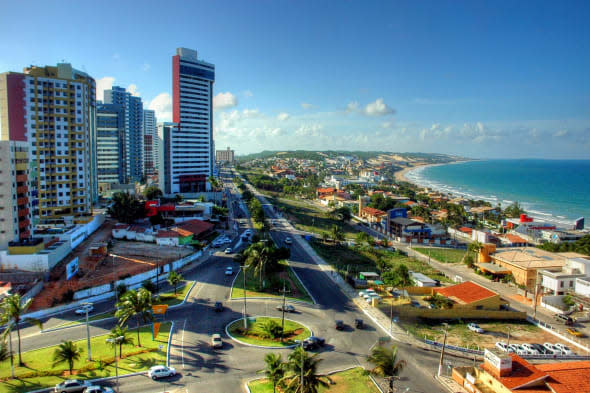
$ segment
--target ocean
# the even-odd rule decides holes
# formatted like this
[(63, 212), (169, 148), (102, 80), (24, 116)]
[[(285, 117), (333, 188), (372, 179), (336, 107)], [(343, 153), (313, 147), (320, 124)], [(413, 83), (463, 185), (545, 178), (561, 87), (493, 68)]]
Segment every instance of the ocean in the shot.
[(406, 176), (411, 182), (444, 192), (462, 196), (472, 199), (480, 199), (488, 201), (494, 206), (500, 204), (504, 208), (516, 201), (525, 209), (530, 216), (570, 226), (579, 217), (590, 218), (590, 160), (551, 160), (523, 159), (521, 160), (491, 160), (473, 161), (436, 166), (419, 167), (408, 172)]

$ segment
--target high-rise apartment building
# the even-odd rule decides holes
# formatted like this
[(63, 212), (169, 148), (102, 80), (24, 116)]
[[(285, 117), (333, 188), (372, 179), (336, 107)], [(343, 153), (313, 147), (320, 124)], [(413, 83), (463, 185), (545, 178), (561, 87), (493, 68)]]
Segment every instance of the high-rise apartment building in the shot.
[(114, 86), (111, 90), (104, 90), (104, 102), (107, 104), (117, 104), (124, 107), (124, 125), (125, 129), (124, 142), (122, 150), (122, 165), (121, 169), (123, 177), (123, 183), (130, 183), (142, 181), (143, 173), (143, 105), (141, 98), (134, 96), (121, 87)]
[(227, 150), (217, 150), (216, 153), (216, 161), (221, 162), (233, 163), (234, 159), (234, 151), (229, 148), (231, 147), (227, 147)]
[(172, 189), (172, 179), (170, 175), (171, 171), (170, 167), (171, 165), (171, 136), (175, 133), (178, 128), (178, 124), (171, 122), (165, 122), (163, 123), (158, 123), (157, 128), (157, 137), (158, 141), (157, 145), (158, 151), (157, 150), (158, 161), (160, 164), (158, 172), (158, 185), (159, 187), (165, 195), (169, 195), (173, 194)]
[(104, 188), (104, 184), (119, 184), (123, 183), (123, 173), (120, 169), (122, 165), (122, 152), (124, 144), (125, 130), (125, 111), (123, 105), (113, 104), (97, 104), (96, 136), (97, 134), (96, 168), (97, 182), (100, 188)]
[(94, 147), (91, 139), (95, 134), (95, 80), (85, 73), (72, 68), (70, 64), (26, 68), (22, 74), (12, 72), (0, 74), (0, 170), (2, 174), (0, 181), (0, 248), (5, 248), (8, 242), (21, 240), (31, 236), (33, 226), (38, 223), (44, 224), (72, 222), (75, 217), (90, 213), (94, 186), (91, 176), (91, 152)]
[[(164, 176), (170, 179), (170, 194), (206, 191), (208, 177), (212, 175), (214, 162), (213, 137), (213, 86), (215, 78), (215, 69), (214, 65), (198, 59), (197, 51), (185, 48), (178, 48), (172, 59), (173, 89), (173, 121), (177, 124), (177, 128), (171, 128), (170, 143), (170, 159), (168, 171)], [(164, 166), (161, 161), (160, 166)]]
[(157, 163), (157, 148), (156, 144), (158, 139), (156, 127), (157, 123), (154, 109), (153, 110), (144, 109), (143, 114), (144, 149), (144, 176), (153, 176), (157, 171), (158, 166)]

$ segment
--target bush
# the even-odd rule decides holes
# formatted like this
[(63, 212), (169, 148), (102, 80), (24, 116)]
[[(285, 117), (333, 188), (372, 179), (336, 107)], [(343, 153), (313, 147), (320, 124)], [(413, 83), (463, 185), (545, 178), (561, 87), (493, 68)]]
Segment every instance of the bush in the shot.
[(116, 287), (116, 291), (119, 298), (126, 292), (127, 292), (127, 288), (125, 284), (120, 284)]
[(71, 302), (74, 298), (74, 292), (72, 289), (68, 289), (62, 296), (61, 301), (62, 303), (66, 303)]

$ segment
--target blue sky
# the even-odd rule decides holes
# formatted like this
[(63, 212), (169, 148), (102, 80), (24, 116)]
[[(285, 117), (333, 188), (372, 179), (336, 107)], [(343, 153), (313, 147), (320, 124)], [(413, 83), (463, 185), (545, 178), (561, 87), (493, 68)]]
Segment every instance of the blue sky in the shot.
[(509, 1), (266, 1), (145, 1), (87, 2), (83, 1), (31, 2), (26, 11), (19, 2), (5, 2), (0, 19), (0, 71), (21, 71), (24, 66), (52, 64), (64, 60), (94, 76), (102, 88), (117, 85), (128, 87), (143, 98), (145, 106), (156, 109), (160, 120), (170, 120), (171, 57), (179, 46), (197, 49), (201, 58), (216, 65), (215, 147), (232, 146), (239, 154), (271, 149), (345, 149), (436, 152), (478, 157), (590, 158), (590, 6), (589, 2)]

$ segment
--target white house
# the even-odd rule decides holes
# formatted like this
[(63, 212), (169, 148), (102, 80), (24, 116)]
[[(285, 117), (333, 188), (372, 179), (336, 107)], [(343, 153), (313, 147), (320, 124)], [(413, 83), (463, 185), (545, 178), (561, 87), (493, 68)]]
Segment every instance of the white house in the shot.
[(180, 245), (179, 244), (179, 240), (180, 234), (174, 231), (166, 230), (159, 230), (155, 237), (157, 245), (176, 246)]
[(436, 282), (436, 281), (432, 279), (421, 273), (414, 272), (410, 272), (410, 274), (416, 285), (420, 287), (435, 287), (437, 283)]
[(577, 287), (578, 283), (578, 279), (582, 279), (580, 282), (580, 290), (585, 293), (586, 289), (584, 283), (590, 280), (590, 260), (583, 258), (572, 258), (566, 260), (565, 266), (560, 270), (551, 271), (549, 270), (543, 270), (539, 271), (541, 285), (543, 288), (544, 293), (550, 292), (554, 295), (563, 295), (569, 291), (579, 293)]
[(130, 225), (126, 224), (121, 224), (122, 223), (115, 225), (115, 226), (112, 231), (112, 234), (113, 238), (118, 239), (123, 239), (127, 237), (127, 231), (130, 227)]

